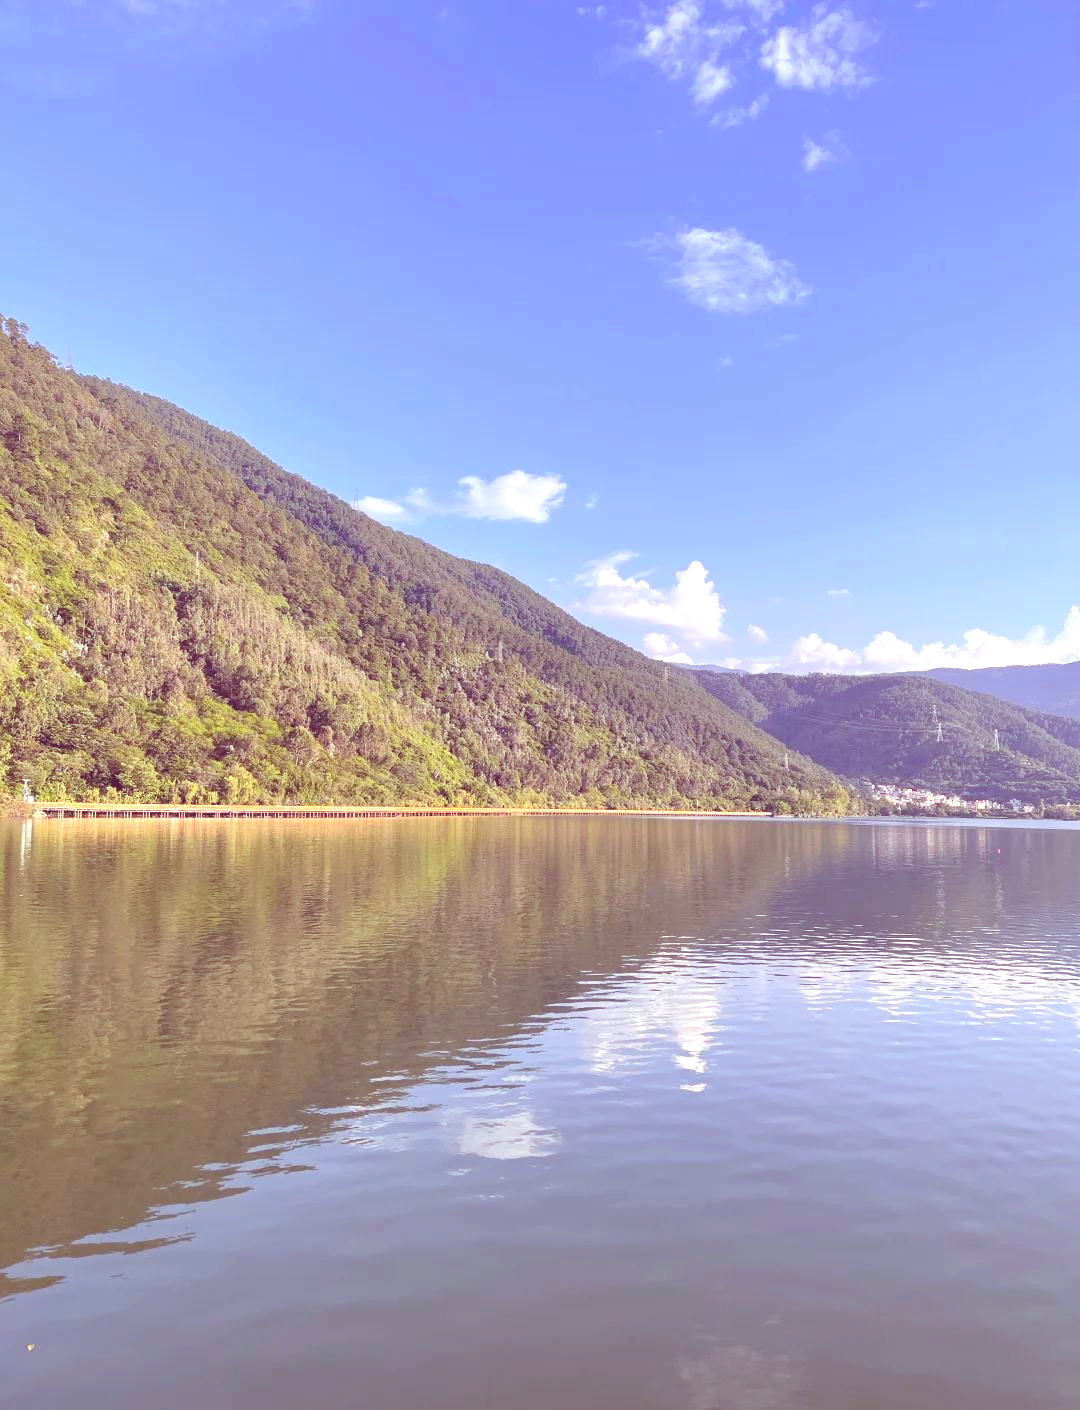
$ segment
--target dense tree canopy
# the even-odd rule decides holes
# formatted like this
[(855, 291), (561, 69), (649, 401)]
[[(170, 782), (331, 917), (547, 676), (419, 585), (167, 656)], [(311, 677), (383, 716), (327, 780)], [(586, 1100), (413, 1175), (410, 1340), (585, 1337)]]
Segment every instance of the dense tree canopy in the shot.
[(0, 335), (0, 786), (11, 792), (26, 777), (39, 796), (207, 801), (337, 801), (787, 808), (811, 812), (845, 811), (851, 798), (827, 771), (784, 748), (681, 672), (673, 672), (579, 623), (504, 572), (455, 558), (379, 524), (266, 459), (244, 442), (150, 396), (63, 369), (11, 319)]
[(1048, 715), (919, 675), (856, 677), (822, 674), (803, 676), (772, 674), (750, 676), (701, 670), (694, 674), (703, 688), (773, 735), (831, 769), (850, 778), (925, 788), (962, 797), (1055, 804), (1080, 802), (1080, 720)]

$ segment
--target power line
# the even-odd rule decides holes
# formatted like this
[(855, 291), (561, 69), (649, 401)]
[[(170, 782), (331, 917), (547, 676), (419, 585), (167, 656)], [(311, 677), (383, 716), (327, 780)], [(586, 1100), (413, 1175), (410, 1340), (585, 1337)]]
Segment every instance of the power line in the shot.
[[(933, 723), (921, 724), (866, 723), (806, 714), (799, 710), (788, 710), (780, 709), (770, 711), (768, 716), (785, 715), (791, 718), (830, 725), (838, 727), (876, 732), (895, 733), (932, 731), (934, 727)], [(963, 731), (965, 727), (944, 722), (938, 722), (939, 727), (959, 730)]]

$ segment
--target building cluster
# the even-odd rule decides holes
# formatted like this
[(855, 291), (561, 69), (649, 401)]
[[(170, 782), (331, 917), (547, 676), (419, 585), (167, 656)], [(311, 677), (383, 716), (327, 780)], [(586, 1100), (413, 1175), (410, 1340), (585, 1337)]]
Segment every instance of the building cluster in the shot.
[(1000, 814), (1033, 815), (1036, 810), (1034, 805), (1015, 798), (1004, 801), (985, 799), (967, 799), (955, 794), (948, 795), (927, 789), (875, 783), (863, 780), (861, 785), (867, 794), (877, 802), (887, 803), (901, 810), (911, 812), (936, 812), (942, 809), (973, 814)]

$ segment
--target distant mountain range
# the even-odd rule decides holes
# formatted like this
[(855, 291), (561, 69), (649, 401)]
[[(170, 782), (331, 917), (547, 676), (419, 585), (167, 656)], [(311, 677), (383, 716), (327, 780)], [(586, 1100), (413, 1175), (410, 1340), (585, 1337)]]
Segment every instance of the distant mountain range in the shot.
[[(968, 798), (1056, 803), (1080, 803), (1080, 721), (1020, 706), (918, 674), (858, 677), (832, 675), (734, 674), (703, 668), (693, 673), (703, 689), (781, 741), (848, 779), (917, 787)], [(985, 671), (959, 674), (984, 677)]]
[(0, 796), (27, 779), (38, 798), (139, 798), (147, 801), (322, 802), (638, 806), (846, 811), (851, 795), (827, 769), (796, 755), (696, 682), (585, 626), (504, 572), (456, 558), (376, 522), (277, 465), (241, 440), (151, 396), (64, 369), (13, 320), (0, 323)]
[(927, 672), (932, 678), (955, 686), (996, 696), (1022, 706), (1048, 713), (1080, 719), (1080, 662), (1057, 665), (1015, 666), (966, 670), (943, 668)]

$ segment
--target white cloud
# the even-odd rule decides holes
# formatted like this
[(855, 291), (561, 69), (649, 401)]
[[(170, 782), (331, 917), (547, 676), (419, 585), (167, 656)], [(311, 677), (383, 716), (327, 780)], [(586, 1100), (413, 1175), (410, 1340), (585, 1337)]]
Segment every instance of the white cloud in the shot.
[(873, 80), (856, 56), (876, 41), (877, 35), (870, 25), (857, 19), (845, 4), (830, 10), (827, 3), (819, 3), (811, 10), (808, 22), (802, 26), (782, 26), (762, 45), (761, 66), (772, 73), (780, 86), (826, 91), (832, 89), (864, 86)]
[(551, 474), (531, 474), (519, 469), (486, 481), (476, 476), (467, 476), (459, 480), (460, 491), (454, 512), (473, 518), (497, 520), (522, 520), (535, 523), (547, 522), (552, 512), (562, 504), (567, 486), (560, 476)]
[(382, 522), (406, 522), (410, 517), (409, 510), (403, 505), (395, 501), (373, 496), (366, 496), (352, 502), (352, 508)]
[(404, 498), (404, 503), (374, 496), (366, 496), (353, 502), (353, 507), (383, 522), (407, 523), (424, 516), (453, 516), (488, 520), (545, 523), (564, 500), (567, 484), (559, 475), (537, 474), (516, 470), (489, 480), (474, 476), (461, 477), (455, 497), (447, 502), (439, 501), (424, 487), (413, 488)]
[(836, 163), (846, 154), (837, 133), (829, 133), (820, 143), (809, 137), (804, 137), (804, 149), (801, 163), (804, 171), (812, 173), (828, 165)]
[(1015, 665), (1060, 664), (1080, 660), (1080, 606), (1073, 605), (1069, 611), (1061, 631), (1051, 637), (1042, 626), (1033, 629), (1022, 638), (1013, 639), (977, 628), (964, 632), (960, 643), (948, 645), (940, 642), (917, 646), (903, 640), (891, 631), (879, 632), (862, 651), (841, 647), (825, 641), (816, 633), (800, 638), (792, 649), (792, 664), (813, 666), (822, 670), (867, 673), (923, 671), (944, 667), (967, 669)]
[(670, 80), (687, 83), (696, 106), (707, 107), (732, 86), (734, 79), (728, 65), (722, 62), (721, 56), (745, 31), (741, 21), (729, 18), (710, 22), (706, 17), (707, 5), (699, 0), (676, 0), (663, 11), (647, 11), (643, 32), (633, 51), (634, 56), (652, 64)]
[(692, 91), (695, 103), (705, 107), (733, 86), (734, 79), (729, 67), (725, 65), (718, 65), (712, 61), (706, 61), (699, 66), (693, 82)]
[[(631, 55), (656, 67), (669, 81), (685, 85), (697, 107), (707, 109), (735, 85), (737, 74), (750, 57), (749, 36), (766, 33), (769, 22), (783, 7), (783, 0), (675, 0), (663, 7), (645, 7)], [(813, 7), (803, 23), (780, 26), (760, 44), (759, 63), (780, 86), (817, 90), (861, 87), (873, 81), (858, 56), (878, 39), (873, 27), (856, 17), (847, 4), (824, 0)], [(737, 105), (711, 119), (720, 126), (733, 127), (759, 116), (766, 102), (766, 94), (746, 105)]]
[(676, 573), (674, 585), (668, 588), (654, 587), (645, 576), (637, 578), (622, 575), (619, 568), (636, 557), (634, 553), (623, 551), (592, 562), (576, 581), (589, 590), (575, 606), (576, 610), (597, 617), (647, 622), (675, 630), (693, 646), (726, 640), (722, 632), (724, 609), (707, 570), (700, 561), (694, 560), (684, 569)]
[(763, 246), (746, 238), (735, 229), (711, 230), (695, 227), (671, 237), (657, 237), (649, 243), (652, 249), (673, 252), (675, 261), (671, 282), (684, 293), (690, 302), (711, 312), (726, 314), (751, 312), (772, 307), (799, 305), (810, 293), (811, 289), (800, 280), (789, 261), (772, 258)]
[(599, 496), (595, 491), (589, 495), (585, 501), (584, 506), (585, 509), (590, 511), (596, 508), (599, 500)]
[(851, 595), (850, 589), (844, 587), (840, 588), (834, 588), (828, 589), (826, 595), (831, 598), (845, 598)]
[(793, 662), (798, 665), (808, 666), (818, 670), (834, 672), (854, 671), (860, 663), (859, 653), (825, 641), (815, 632), (797, 639), (792, 650)]
[(722, 369), (728, 369), (734, 365), (734, 358), (729, 354), (723, 354), (718, 359), (718, 366)]
[(656, 659), (674, 664), (693, 664), (692, 657), (688, 655), (674, 639), (659, 632), (651, 632), (645, 634), (643, 641), (645, 650)]
[(748, 636), (755, 642), (760, 644), (764, 644), (768, 642), (768, 634), (761, 627), (754, 625), (749, 625), (747, 631)]
[(745, 106), (733, 106), (714, 116), (711, 120), (712, 124), (724, 128), (731, 128), (739, 126), (748, 121), (754, 121), (761, 115), (769, 101), (769, 94), (765, 92)]

